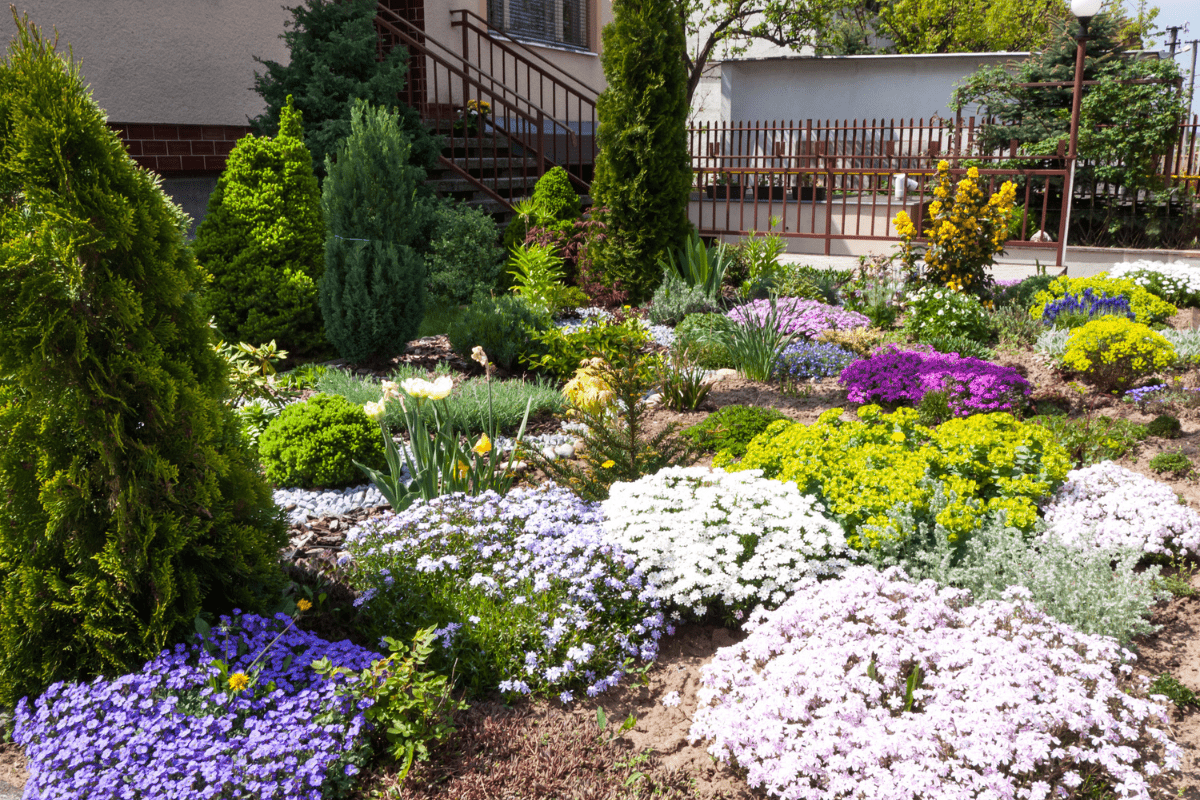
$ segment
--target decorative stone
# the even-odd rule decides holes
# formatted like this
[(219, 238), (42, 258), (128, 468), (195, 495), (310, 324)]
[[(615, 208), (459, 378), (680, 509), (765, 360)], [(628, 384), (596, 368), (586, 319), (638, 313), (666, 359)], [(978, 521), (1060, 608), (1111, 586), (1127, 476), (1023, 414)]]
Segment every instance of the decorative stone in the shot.
[(571, 444), (562, 444), (553, 448), (555, 454), (563, 458), (569, 459), (574, 457), (575, 451), (575, 447)]
[(717, 369), (713, 376), (713, 381), (719, 381), (737, 377), (737, 372), (735, 369), (727, 368)]
[(542, 455), (549, 461), (556, 461), (558, 457), (554, 447), (550, 446), (546, 446), (541, 451)]

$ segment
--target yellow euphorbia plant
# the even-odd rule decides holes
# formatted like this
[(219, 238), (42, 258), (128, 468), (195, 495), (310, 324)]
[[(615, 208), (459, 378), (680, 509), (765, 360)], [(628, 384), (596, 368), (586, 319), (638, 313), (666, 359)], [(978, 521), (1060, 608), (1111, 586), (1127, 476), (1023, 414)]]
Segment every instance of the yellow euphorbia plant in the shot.
[(979, 170), (972, 166), (956, 185), (952, 184), (948, 161), (938, 163), (934, 199), (928, 210), (927, 226), (923, 232), (927, 242), (923, 245), (917, 242), (918, 231), (908, 214), (901, 210), (895, 217), (894, 224), (901, 239), (900, 256), (908, 271), (915, 274), (917, 260), (924, 260), (924, 278), (930, 282), (955, 290), (980, 294), (990, 282), (986, 270), (994, 261), (995, 256), (1003, 253), (1009, 220), (1015, 204), (1016, 185), (1007, 180), (997, 192), (985, 199), (979, 184)]

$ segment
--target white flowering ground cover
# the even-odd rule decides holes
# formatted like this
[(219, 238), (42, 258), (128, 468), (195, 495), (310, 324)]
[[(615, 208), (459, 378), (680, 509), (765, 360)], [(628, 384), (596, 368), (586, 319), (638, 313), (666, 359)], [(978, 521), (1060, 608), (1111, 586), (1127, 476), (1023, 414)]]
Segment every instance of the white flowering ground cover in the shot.
[(605, 533), (615, 545), (636, 558), (638, 568), (658, 589), (659, 597), (702, 616), (712, 603), (722, 603), (727, 610), (747, 610), (758, 604), (774, 607), (785, 601), (806, 577), (837, 575), (851, 564), (842, 526), (824, 515), (825, 508), (814, 498), (800, 493), (795, 483), (764, 479), (761, 470), (728, 473), (720, 469), (671, 467), (633, 482), (613, 484), (609, 499), (602, 503)]
[(1054, 536), (1066, 544), (1110, 550), (1129, 548), (1151, 554), (1200, 553), (1200, 514), (1182, 504), (1170, 486), (1107, 461), (1068, 473), (1066, 483), (1058, 490), (1045, 510), (1046, 536)]
[(785, 800), (865, 797), (881, 800), (937, 800), (1063, 797), (1092, 777), (1107, 783), (1117, 797), (1150, 798), (1148, 779), (1179, 766), (1180, 751), (1163, 730), (1168, 721), (1162, 697), (1146, 697), (1144, 687), (1130, 678), (1132, 655), (1108, 638), (1081, 634), (1039, 612), (1018, 589), (1005, 600), (969, 605), (969, 593), (926, 581), (913, 585), (898, 571), (856, 566), (834, 581), (807, 580), (803, 590), (775, 611), (756, 611), (744, 628), (751, 634), (742, 643), (722, 649), (702, 672), (702, 687), (690, 737), (711, 740), (709, 754), (746, 770), (749, 784)]

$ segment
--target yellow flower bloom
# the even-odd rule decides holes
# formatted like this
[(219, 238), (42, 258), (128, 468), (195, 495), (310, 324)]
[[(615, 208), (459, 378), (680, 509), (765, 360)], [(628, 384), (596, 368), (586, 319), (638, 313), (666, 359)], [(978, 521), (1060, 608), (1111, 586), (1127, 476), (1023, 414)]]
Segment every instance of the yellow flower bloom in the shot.
[(249, 677), (244, 673), (240, 672), (236, 672), (228, 677), (228, 685), (231, 691), (236, 694), (246, 689), (249, 684)]
[(472, 450), (479, 455), (485, 455), (492, 450), (492, 444), (488, 436), (484, 433), (482, 434)]
[(971, 166), (967, 171), (967, 176), (970, 180), (974, 181), (979, 179), (980, 175), (979, 171), (977, 167)]
[(453, 380), (448, 376), (441, 376), (436, 381), (432, 382), (417, 378), (411, 378), (404, 381), (400, 385), (404, 392), (413, 397), (434, 400), (442, 400), (449, 396), (453, 388)]
[(458, 479), (465, 479), (469, 472), (469, 468), (467, 464), (460, 460), (457, 464)]
[(609, 459), (602, 463), (601, 466), (602, 468), (607, 469), (611, 468), (615, 465), (615, 461)]
[(488, 358), (486, 353), (481, 346), (476, 345), (472, 351), (471, 358), (482, 366), (486, 367), (488, 363)]
[(385, 410), (384, 402), (368, 402), (363, 406), (365, 414), (372, 420), (377, 422), (383, 417)]
[(297, 601), (296, 605), (298, 609), (302, 612), (307, 611), (312, 608), (312, 603), (306, 599), (301, 598)]

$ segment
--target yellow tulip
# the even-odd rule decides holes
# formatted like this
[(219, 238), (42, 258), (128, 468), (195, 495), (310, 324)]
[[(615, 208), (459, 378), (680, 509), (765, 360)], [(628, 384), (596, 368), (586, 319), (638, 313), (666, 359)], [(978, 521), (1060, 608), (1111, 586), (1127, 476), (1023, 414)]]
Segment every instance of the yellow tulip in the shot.
[(481, 456), (489, 453), (492, 449), (492, 444), (488, 436), (484, 433), (482, 434), (477, 442), (471, 450)]

